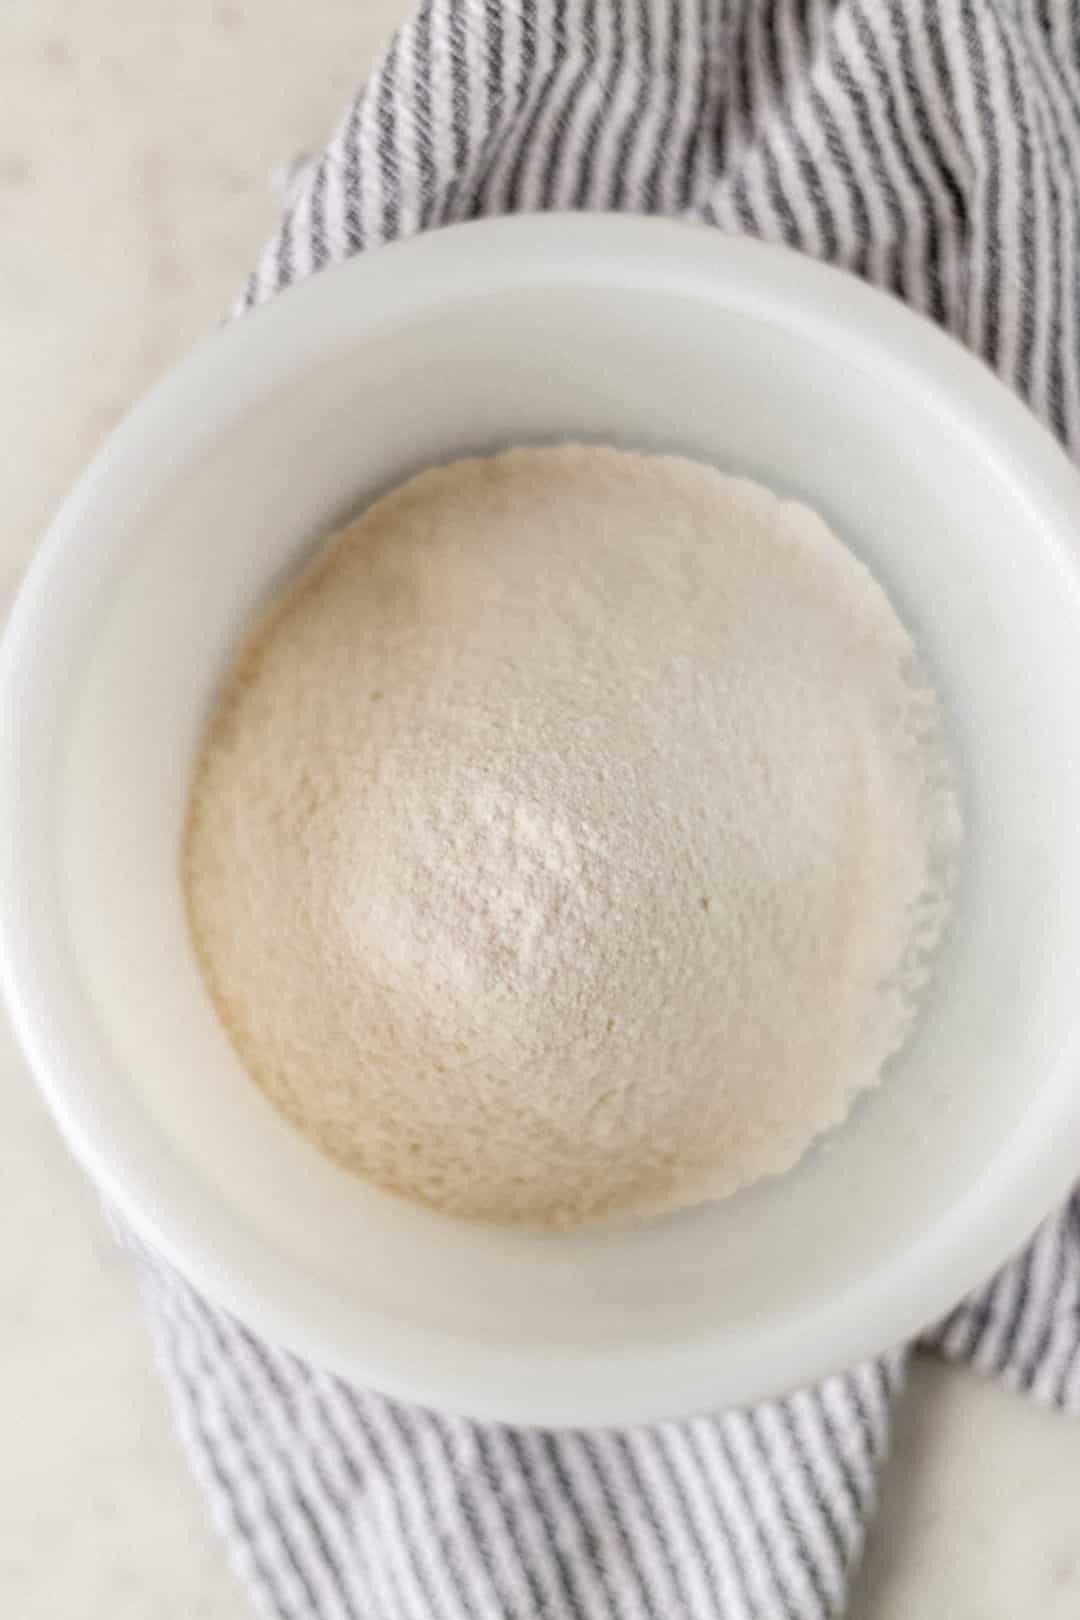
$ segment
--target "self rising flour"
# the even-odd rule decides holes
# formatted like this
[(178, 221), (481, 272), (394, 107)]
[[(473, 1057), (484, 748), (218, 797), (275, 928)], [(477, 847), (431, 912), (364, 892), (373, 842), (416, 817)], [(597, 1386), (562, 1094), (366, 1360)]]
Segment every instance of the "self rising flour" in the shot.
[(793, 1163), (818, 1133), (839, 1121), (901, 1043), (948, 905), (938, 872), (957, 819), (943, 776), (936, 701), (915, 675), (912, 643), (875, 580), (810, 510), (687, 460), (570, 447), (516, 451), (430, 470), (383, 498), (334, 541), (255, 631), (227, 680), (195, 774), (183, 864), (191, 926), (207, 984), (239, 1055), (270, 1099), (328, 1155), (386, 1187), (466, 1217), (549, 1223), (644, 1214), (715, 1197)]

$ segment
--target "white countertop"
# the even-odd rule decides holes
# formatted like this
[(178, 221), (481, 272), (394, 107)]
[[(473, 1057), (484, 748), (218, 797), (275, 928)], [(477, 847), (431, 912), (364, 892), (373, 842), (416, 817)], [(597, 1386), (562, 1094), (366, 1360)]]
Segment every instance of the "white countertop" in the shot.
[[(0, 378), (0, 596), (5, 602), (48, 516), (103, 435), (151, 380), (220, 319), (277, 212), (267, 176), (298, 149), (317, 147), (397, 17), (403, 0), (193, 0), (10, 0), (0, 13)], [(246, 1612), (172, 1431), (127, 1267), (105, 1229), (97, 1203), (48, 1123), (5, 1028), (0, 1025), (0, 1322), (0, 1614), (20, 1620), (238, 1620)], [(895, 1456), (884, 1481), (882, 1509), (852, 1607), (852, 1620), (1072, 1620), (1080, 1611), (1080, 1432), (1065, 1419), (1038, 1412), (975, 1378), (919, 1362), (897, 1424)]]

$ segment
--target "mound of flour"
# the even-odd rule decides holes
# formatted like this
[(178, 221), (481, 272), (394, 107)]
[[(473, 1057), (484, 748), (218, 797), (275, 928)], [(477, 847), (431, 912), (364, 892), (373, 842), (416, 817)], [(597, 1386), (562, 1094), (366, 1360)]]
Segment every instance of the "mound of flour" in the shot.
[(183, 861), (191, 928), (208, 986), (240, 1057), (271, 1101), (329, 1156), (387, 1188), (467, 1217), (557, 1224), (646, 1214), (718, 1196), (793, 1163), (820, 1132), (838, 1122), (900, 1044), (948, 903), (938, 872), (957, 817), (943, 780), (935, 699), (913, 676), (913, 645), (875, 580), (810, 510), (683, 459), (575, 447), (517, 451), (428, 471), (382, 499), (333, 542), (254, 634), (228, 678), (195, 774)]

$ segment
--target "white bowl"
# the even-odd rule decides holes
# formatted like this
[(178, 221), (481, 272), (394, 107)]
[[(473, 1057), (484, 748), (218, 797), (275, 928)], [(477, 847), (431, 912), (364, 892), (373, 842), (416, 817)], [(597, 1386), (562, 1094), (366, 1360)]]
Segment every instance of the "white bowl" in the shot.
[[(211, 1298), (303, 1355), (383, 1391), (487, 1418), (543, 1423), (635, 1422), (688, 1413), (778, 1392), (893, 1343), (927, 1322), (1002, 1261), (1060, 1196), (1080, 1164), (1077, 1073), (1080, 966), (1080, 575), (1075, 547), (1080, 481), (1041, 427), (976, 360), (894, 301), (801, 256), (694, 227), (619, 217), (550, 216), (468, 225), (375, 253), (326, 274), (216, 337), (159, 387), (109, 441), (60, 514), (25, 584), (8, 632), (0, 674), (0, 875), (3, 976), (21, 1040), (71, 1146), (126, 1221)], [(949, 708), (962, 763), (969, 832), (959, 912), (922, 1018), (887, 1082), (793, 1172), (720, 1204), (629, 1231), (543, 1236), (461, 1225), (384, 1195), (326, 1162), (280, 1119), (242, 1072), (213, 1016), (189, 948), (176, 869), (190, 765), (219, 678), (243, 626), (320, 536), (387, 486), (429, 463), (505, 444), (568, 439), (680, 450), (808, 499), (880, 576), (917, 636)]]

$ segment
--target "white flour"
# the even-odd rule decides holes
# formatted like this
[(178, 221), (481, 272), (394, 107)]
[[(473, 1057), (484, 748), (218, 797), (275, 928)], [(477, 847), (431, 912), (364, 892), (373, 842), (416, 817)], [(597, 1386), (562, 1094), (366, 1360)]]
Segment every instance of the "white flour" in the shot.
[(195, 778), (184, 859), (191, 924), (208, 985), (242, 1059), (271, 1100), (326, 1153), (384, 1186), (467, 1217), (551, 1223), (652, 1212), (716, 1196), (793, 1163), (818, 1133), (839, 1121), (903, 1040), (925, 961), (948, 912), (935, 864), (957, 823), (942, 777), (934, 698), (911, 681), (913, 645), (872, 576), (809, 510), (685, 460), (564, 447), (516, 452), (430, 471), (380, 501), (338, 539), (259, 628), (230, 675)]

